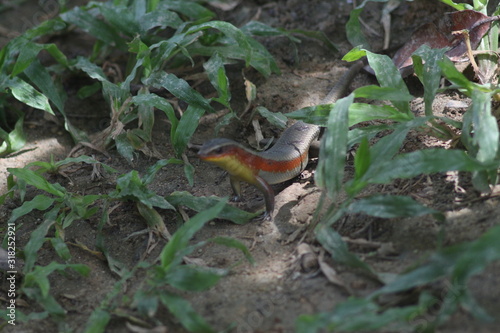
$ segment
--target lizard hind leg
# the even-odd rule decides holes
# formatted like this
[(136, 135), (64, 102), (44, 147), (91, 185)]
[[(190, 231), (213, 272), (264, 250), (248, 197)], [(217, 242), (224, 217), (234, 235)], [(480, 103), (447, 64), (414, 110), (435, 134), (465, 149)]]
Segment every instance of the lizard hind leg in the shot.
[(233, 177), (230, 177), (230, 182), (233, 192), (234, 196), (232, 197), (231, 201), (236, 202), (240, 202), (241, 200), (241, 188), (240, 181)]
[[(271, 186), (262, 178), (258, 176), (255, 176), (255, 181), (249, 184), (253, 185), (259, 190), (263, 193), (266, 205), (266, 209), (262, 219), (268, 220), (270, 219), (274, 210), (275, 201), (275, 197), (274, 192)], [(234, 193), (233, 201), (237, 201), (236, 202), (241, 200), (241, 190), (240, 181), (234, 177), (230, 177), (230, 183)]]

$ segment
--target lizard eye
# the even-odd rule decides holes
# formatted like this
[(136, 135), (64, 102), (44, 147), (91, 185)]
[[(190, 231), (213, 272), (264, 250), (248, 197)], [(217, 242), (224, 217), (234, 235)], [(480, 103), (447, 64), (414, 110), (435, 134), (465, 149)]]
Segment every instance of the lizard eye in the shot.
[(223, 147), (218, 147), (212, 151), (216, 154), (222, 154), (224, 150)]

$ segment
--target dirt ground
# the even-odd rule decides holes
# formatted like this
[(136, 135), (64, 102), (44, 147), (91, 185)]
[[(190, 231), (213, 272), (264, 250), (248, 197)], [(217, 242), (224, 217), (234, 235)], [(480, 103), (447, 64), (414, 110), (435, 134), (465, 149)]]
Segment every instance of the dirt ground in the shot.
[[(321, 273), (315, 274), (301, 269), (297, 249), (299, 240), (287, 241), (294, 231), (310, 222), (320, 194), (313, 181), (315, 164), (313, 160), (302, 177), (277, 188), (276, 207), (273, 221), (256, 221), (241, 225), (219, 220), (211, 222), (194, 237), (196, 242), (216, 236), (234, 237), (247, 245), (256, 261), (256, 266), (244, 263), (233, 268), (231, 274), (209, 291), (185, 295), (199, 313), (220, 332), (233, 324), (237, 326), (230, 332), (293, 332), (297, 315), (327, 311), (350, 296), (346, 291), (331, 283)], [(351, 47), (346, 40), (344, 27), (353, 4), (349, 1), (309, 1), (283, 0), (271, 2), (255, 0), (244, 1), (230, 11), (218, 11), (221, 18), (238, 26), (252, 19), (277, 27), (323, 31), (341, 50), (334, 54), (320, 42), (304, 37), (296, 49), (286, 38), (264, 38), (260, 40), (276, 58), (282, 73), (266, 79), (251, 71), (245, 74), (258, 88), (257, 104), (274, 111), (288, 112), (317, 103), (347, 68), (345, 63), (339, 60)], [(498, 198), (481, 199), (465, 175), (448, 173), (397, 181), (385, 187), (372, 187), (369, 191), (407, 195), (446, 214), (445, 245), (476, 239), (491, 227), (499, 223), (500, 209)], [(336, 228), (344, 236), (354, 240), (367, 240), (379, 247), (368, 247), (352, 242), (350, 249), (379, 271), (398, 273), (415, 264), (435, 248), (442, 226), (430, 216), (416, 218), (384, 220), (349, 214)], [(112, 288), (117, 279), (104, 262), (78, 247), (71, 246), (72, 263), (84, 263), (92, 269), (89, 277), (53, 275), (51, 281), (52, 292), (68, 312), (67, 320), (69, 331), (80, 331), (92, 311)], [(56, 160), (65, 159), (73, 147), (73, 142), (60, 123), (38, 111), (29, 111), (26, 120), (28, 143), (23, 151), (0, 159), (0, 194), (6, 190), (7, 167), (22, 167), (31, 161), (48, 161), (52, 154)], [(188, 185), (181, 166), (168, 166), (159, 172), (150, 189), (160, 195), (168, 195), (174, 191), (186, 191), (199, 196), (227, 196), (230, 190), (228, 178), (221, 178), (221, 170), (198, 160), (193, 150), (187, 156), (196, 169), (194, 188)], [(111, 254), (130, 268), (138, 262), (147, 245), (147, 234), (124, 240), (128, 236), (147, 227), (132, 205), (123, 204), (111, 213), (111, 225), (105, 227), (104, 234)], [(434, 1), (420, 0), (401, 4), (392, 14), (392, 36), (390, 48), (397, 49), (415, 28), (440, 16), (449, 8)], [(68, 99), (67, 111), (76, 126), (95, 134), (105, 126), (109, 111), (104, 101), (96, 97), (84, 100)], [(500, 321), (500, 264), (496, 263), (471, 280), (469, 287), (481, 306)], [(54, 13), (33, 3), (27, 2), (1, 14), (0, 45), (37, 20), (41, 10), (49, 17)], [(79, 166), (67, 171), (70, 179), (55, 175), (50, 179), (77, 193), (107, 193), (115, 188), (113, 175), (95, 182), (90, 181), (91, 167)], [(243, 258), (239, 252), (211, 244), (202, 248), (193, 256), (209, 266), (227, 268)], [(439, 332), (498, 332), (498, 325), (478, 322), (464, 311), (458, 311)], [(66, 235), (66, 241), (94, 247), (98, 217), (72, 224)], [(382, 48), (381, 4), (372, 3), (365, 12), (363, 19), (375, 51)], [(340, 278), (348, 284), (356, 296), (365, 296), (379, 286), (348, 269), (334, 264)], [(133, 169), (143, 172), (157, 160), (139, 154), (132, 167), (114, 151), (110, 151), (111, 158), (96, 154), (96, 158), (125, 173)], [(470, 101), (457, 93), (438, 95), (435, 105), (437, 111), (459, 118)], [(165, 159), (175, 156), (168, 140), (168, 120), (157, 112), (153, 143)], [(91, 42), (74, 30), (70, 36), (60, 36), (53, 41), (75, 54), (89, 54)], [(31, 232), (41, 221), (42, 213), (34, 212), (18, 221), (17, 247), (25, 245)], [(245, 143), (253, 141), (253, 128), (235, 122), (221, 130), (220, 135)], [(191, 141), (199, 145), (214, 135), (214, 128), (222, 114), (205, 116)], [(241, 111), (244, 105), (244, 90), (240, 68), (229, 68), (235, 110)], [(14, 332), (56, 332), (58, 327), (51, 321), (43, 320), (5, 329)], [(403, 147), (405, 151), (445, 144), (431, 139), (420, 133), (412, 133)], [(244, 201), (239, 206), (247, 210), (263, 208), (263, 197), (251, 187), (244, 187)], [(170, 332), (182, 332), (182, 328), (163, 308), (158, 316)], [(160, 211), (171, 233), (183, 222), (173, 211)], [(423, 112), (418, 81), (409, 79), (413, 93), (416, 97), (412, 105), (415, 113)], [(20, 202), (17, 198), (0, 207), (0, 221), (6, 221)], [(351, 89), (376, 82), (368, 73), (360, 73), (351, 85)], [(48, 245), (41, 249), (38, 262), (43, 265), (57, 259)], [(124, 320), (112, 319), (107, 332), (122, 332), (127, 329)], [(130, 282), (123, 294), (130, 297), (141, 284), (141, 275)], [(156, 238), (157, 245), (146, 259), (153, 262), (166, 241)], [(279, 136), (279, 131), (260, 119), (265, 136)], [(76, 94), (69, 81), (67, 88), (69, 94)], [(31, 189), (28, 199), (38, 194)], [(352, 157), (348, 162), (348, 171), (352, 169)]]

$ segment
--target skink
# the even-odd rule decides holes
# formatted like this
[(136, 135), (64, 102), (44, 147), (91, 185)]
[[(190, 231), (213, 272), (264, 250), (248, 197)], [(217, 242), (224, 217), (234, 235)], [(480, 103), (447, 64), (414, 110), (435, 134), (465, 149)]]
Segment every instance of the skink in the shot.
[[(299, 121), (286, 129), (276, 143), (269, 150), (262, 152), (255, 152), (229, 139), (221, 138), (212, 139), (203, 144), (198, 153), (200, 159), (215, 164), (228, 172), (230, 176), (230, 182), (237, 200), (240, 196), (240, 182), (244, 181), (258, 188), (264, 195), (266, 206), (264, 218), (269, 218), (274, 210), (274, 191), (270, 185), (284, 182), (298, 176), (306, 167), (308, 160), (308, 152), (311, 144), (318, 136), (321, 129), (317, 126)], [(343, 95), (352, 80), (363, 66), (362, 62), (358, 62), (351, 67), (336, 84), (327, 96), (319, 104), (328, 104), (333, 103)]]

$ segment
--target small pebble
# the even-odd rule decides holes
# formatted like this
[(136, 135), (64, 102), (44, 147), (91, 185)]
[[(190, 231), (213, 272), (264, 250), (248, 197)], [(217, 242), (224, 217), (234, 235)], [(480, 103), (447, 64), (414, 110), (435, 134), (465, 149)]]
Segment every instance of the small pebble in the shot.
[(455, 100), (452, 100), (448, 101), (445, 107), (448, 108), (466, 108), (468, 107), (467, 103), (466, 103), (462, 101)]

